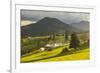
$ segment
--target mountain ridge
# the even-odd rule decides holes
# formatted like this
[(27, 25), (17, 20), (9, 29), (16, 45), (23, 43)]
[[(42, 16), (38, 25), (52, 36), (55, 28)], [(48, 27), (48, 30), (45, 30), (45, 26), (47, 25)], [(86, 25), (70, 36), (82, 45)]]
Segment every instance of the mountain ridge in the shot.
[(44, 35), (48, 35), (54, 33), (65, 33), (65, 31), (68, 35), (69, 34), (73, 32), (78, 32), (83, 30), (76, 29), (75, 27), (68, 25), (70, 24), (65, 23), (60, 20), (56, 18), (45, 17), (43, 18), (36, 23), (32, 23), (32, 24), (26, 26), (22, 26), (21, 29), (21, 35), (22, 37), (27, 36), (35, 36)]

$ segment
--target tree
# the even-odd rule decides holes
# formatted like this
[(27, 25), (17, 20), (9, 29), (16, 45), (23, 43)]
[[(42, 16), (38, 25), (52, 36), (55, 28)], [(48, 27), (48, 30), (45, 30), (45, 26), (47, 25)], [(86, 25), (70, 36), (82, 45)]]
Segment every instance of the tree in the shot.
[(68, 47), (76, 49), (79, 47), (80, 42), (76, 34), (77, 33), (73, 33), (71, 36), (70, 46)]
[(55, 41), (56, 34), (54, 32), (52, 35), (52, 40)]
[(68, 40), (68, 36), (69, 35), (65, 34), (65, 40)]

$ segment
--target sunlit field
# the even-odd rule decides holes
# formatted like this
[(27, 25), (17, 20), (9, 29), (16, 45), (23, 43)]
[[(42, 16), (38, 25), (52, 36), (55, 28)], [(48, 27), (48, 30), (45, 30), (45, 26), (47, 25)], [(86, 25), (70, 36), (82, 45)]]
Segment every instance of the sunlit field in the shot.
[(37, 62), (50, 62), (63, 61), (67, 61), (71, 60), (69, 61), (78, 60), (88, 60), (90, 59), (89, 44), (89, 34), (86, 32), (82, 32), (84, 33), (76, 33), (78, 38), (80, 42), (79, 46), (75, 49), (76, 48), (70, 48), (71, 34), (69, 35), (61, 34), (41, 36), (22, 37), (21, 40), (21, 63)]

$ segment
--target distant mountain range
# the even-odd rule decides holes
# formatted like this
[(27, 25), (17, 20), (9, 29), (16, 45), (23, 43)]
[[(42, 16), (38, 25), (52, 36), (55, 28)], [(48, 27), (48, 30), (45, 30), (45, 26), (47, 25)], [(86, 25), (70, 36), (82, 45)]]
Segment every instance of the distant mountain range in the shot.
[(44, 17), (46, 18), (44, 18), (40, 20), (36, 23), (33, 23), (26, 26), (22, 26), (21, 29), (21, 35), (22, 37), (33, 36), (37, 36), (48, 35), (54, 33), (65, 33), (65, 31), (67, 35), (68, 34), (75, 32), (82, 32), (86, 30), (86, 32), (89, 26), (89, 23), (86, 21), (82, 21), (78, 23), (74, 23), (70, 25), (70, 24), (65, 23), (60, 20), (56, 18)]
[(73, 23), (71, 24), (72, 26), (82, 30), (85, 31), (89, 31), (89, 22), (87, 21), (81, 21), (78, 23)]

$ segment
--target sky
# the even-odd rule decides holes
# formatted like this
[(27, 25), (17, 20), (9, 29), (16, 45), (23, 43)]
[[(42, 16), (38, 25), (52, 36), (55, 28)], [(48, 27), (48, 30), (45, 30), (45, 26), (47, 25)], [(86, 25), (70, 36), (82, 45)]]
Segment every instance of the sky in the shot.
[(36, 10), (38, 11), (34, 10), (21, 10), (21, 26), (27, 25), (31, 23), (35, 23), (45, 17), (49, 17), (56, 18), (68, 24), (75, 23), (82, 21), (89, 21), (89, 13), (85, 13), (75, 12), (62, 12), (48, 11), (42, 11)]

